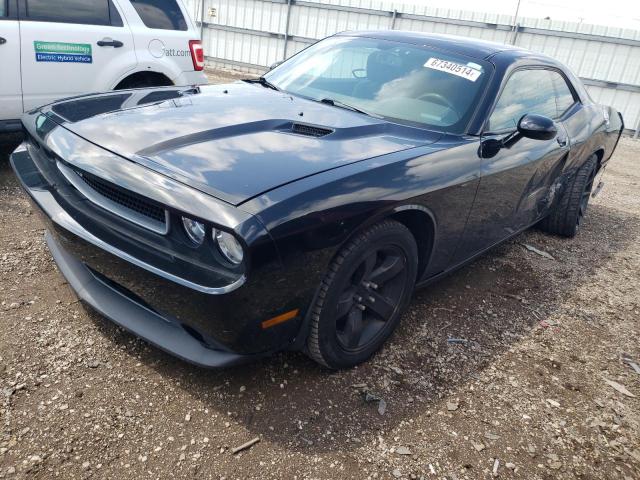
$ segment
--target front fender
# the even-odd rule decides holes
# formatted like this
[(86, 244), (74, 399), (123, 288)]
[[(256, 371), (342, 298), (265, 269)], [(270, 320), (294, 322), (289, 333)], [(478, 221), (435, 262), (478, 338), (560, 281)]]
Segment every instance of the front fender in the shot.
[(464, 229), (467, 217), (475, 196), (479, 179), (480, 160), (477, 154), (478, 139), (456, 137), (455, 141), (447, 138), (447, 143), (419, 147), (348, 165), (305, 178), (276, 189), (242, 204), (240, 208), (258, 217), (273, 237), (285, 267), (306, 271), (305, 286), (310, 289), (315, 288), (333, 256), (343, 243), (358, 231), (382, 219), (412, 208), (424, 212), (434, 227), (434, 250), (425, 273), (429, 275), (444, 270), (449, 263)]

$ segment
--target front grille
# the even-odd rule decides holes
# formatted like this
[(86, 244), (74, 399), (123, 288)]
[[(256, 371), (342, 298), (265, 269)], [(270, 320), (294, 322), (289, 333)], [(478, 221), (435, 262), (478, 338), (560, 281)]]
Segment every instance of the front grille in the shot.
[(158, 204), (142, 196), (86, 172), (73, 169), (59, 161), (57, 165), (59, 170), (69, 182), (89, 201), (101, 208), (140, 226), (163, 235), (169, 231), (169, 218), (168, 211)]
[(78, 173), (84, 182), (94, 190), (103, 196), (127, 209), (131, 210), (161, 223), (165, 223), (165, 210), (162, 208), (149, 202), (143, 197), (98, 178), (84, 173)]
[(332, 130), (315, 126), (298, 123), (294, 123), (292, 126), (292, 131), (297, 134), (308, 136), (317, 137), (322, 137), (329, 134), (333, 132)]

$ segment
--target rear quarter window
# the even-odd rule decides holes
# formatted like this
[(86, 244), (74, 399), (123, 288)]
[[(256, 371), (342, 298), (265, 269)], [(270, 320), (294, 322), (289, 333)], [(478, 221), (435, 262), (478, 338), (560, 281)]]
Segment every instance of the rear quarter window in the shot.
[(561, 117), (575, 102), (574, 96), (564, 78), (559, 72), (551, 72), (552, 80), (555, 89), (558, 114)]
[(145, 26), (152, 29), (173, 30), (185, 31), (188, 29), (186, 21), (179, 6), (175, 0), (130, 0), (136, 10)]

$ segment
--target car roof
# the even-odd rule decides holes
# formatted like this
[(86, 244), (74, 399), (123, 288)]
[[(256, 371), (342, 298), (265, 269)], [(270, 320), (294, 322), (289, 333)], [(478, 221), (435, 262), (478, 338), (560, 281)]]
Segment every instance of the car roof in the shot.
[(339, 33), (338, 35), (365, 37), (419, 45), (426, 45), (469, 57), (486, 60), (498, 53), (504, 53), (514, 59), (524, 57), (535, 57), (541, 60), (549, 60), (548, 58), (519, 47), (472, 38), (452, 35), (427, 33), (410, 31), (390, 30), (378, 30), (376, 31), (348, 31)]

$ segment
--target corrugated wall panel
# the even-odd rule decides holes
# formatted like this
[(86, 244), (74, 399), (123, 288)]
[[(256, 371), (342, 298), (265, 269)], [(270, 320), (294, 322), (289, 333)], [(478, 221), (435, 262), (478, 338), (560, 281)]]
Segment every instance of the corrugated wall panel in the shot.
[(324, 8), (318, 8), (303, 6), (296, 6), (292, 11), (290, 25), (290, 35), (319, 39), (333, 34), (340, 31), (351, 30), (371, 30), (386, 29), (390, 28), (390, 18), (371, 14), (331, 10)]
[(291, 56), (309, 46), (309, 43), (304, 42), (292, 41), (289, 45), (287, 50), (289, 55), (290, 56)]
[[(257, 0), (205, 0), (206, 11), (205, 15), (205, 19), (208, 23), (243, 28), (251, 30), (284, 33), (285, 27), (287, 5), (282, 3), (268, 2)], [(208, 17), (208, 8), (216, 8), (216, 17)]]
[(601, 104), (611, 106), (622, 112), (626, 128), (633, 130), (640, 126), (640, 93), (621, 90), (617, 90), (595, 86), (587, 86), (587, 90), (594, 101)]
[(282, 59), (282, 42), (277, 38), (264, 37), (243, 33), (212, 29), (206, 29), (203, 41), (203, 44), (208, 56), (227, 61), (231, 63), (238, 62), (247, 64), (268, 66)]
[(606, 26), (564, 21), (554, 21), (537, 18), (531, 18), (523, 17), (518, 19), (518, 22), (521, 26), (567, 32), (595, 35), (608, 36), (614, 38), (640, 40), (640, 31), (636, 30)]
[[(488, 12), (479, 12), (433, 7), (427, 5), (425, 0), (415, 0), (411, 2), (399, 2), (387, 0), (380, 1), (360, 0), (306, 0), (316, 3), (384, 10), (391, 11), (395, 9), (401, 12), (429, 15), (444, 18), (473, 20), (491, 23), (512, 24), (515, 11), (515, 2), (509, 6), (513, 11), (506, 14), (500, 14)], [(640, 31), (607, 26), (566, 21), (550, 20), (539, 18), (518, 17), (518, 23), (523, 26), (537, 28), (606, 36), (636, 40), (640, 40)]]
[(640, 46), (633, 46), (562, 37), (555, 37), (537, 34), (519, 33), (517, 39), (516, 44), (528, 49), (549, 55), (566, 64), (580, 77), (598, 80), (635, 85), (640, 85)]
[(461, 25), (454, 25), (441, 22), (436, 22), (413, 19), (408, 19), (400, 17), (396, 21), (396, 29), (403, 30), (426, 32), (456, 35), (478, 38), (489, 41), (493, 41), (501, 43), (505, 43), (509, 39), (510, 32), (501, 30)]

